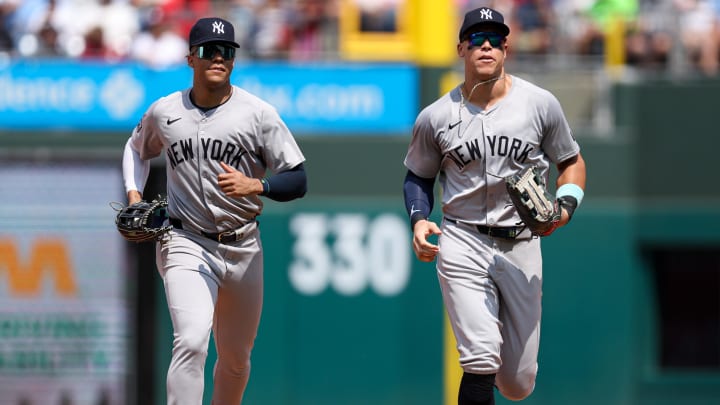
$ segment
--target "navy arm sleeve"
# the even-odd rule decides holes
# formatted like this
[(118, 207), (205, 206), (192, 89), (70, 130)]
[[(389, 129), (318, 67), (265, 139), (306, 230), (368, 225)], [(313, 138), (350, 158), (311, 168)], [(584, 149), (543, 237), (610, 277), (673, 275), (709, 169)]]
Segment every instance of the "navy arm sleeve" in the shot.
[(307, 176), (302, 163), (293, 168), (276, 174), (270, 177), (262, 179), (263, 189), (262, 196), (265, 196), (273, 200), (282, 202), (286, 201), (290, 201), (304, 196), (307, 191)]
[(405, 204), (411, 223), (411, 228), (413, 228), (416, 222), (422, 219), (427, 219), (432, 211), (434, 202), (434, 196), (433, 191), (435, 178), (423, 178), (416, 175), (408, 169), (404, 182), (404, 198)]

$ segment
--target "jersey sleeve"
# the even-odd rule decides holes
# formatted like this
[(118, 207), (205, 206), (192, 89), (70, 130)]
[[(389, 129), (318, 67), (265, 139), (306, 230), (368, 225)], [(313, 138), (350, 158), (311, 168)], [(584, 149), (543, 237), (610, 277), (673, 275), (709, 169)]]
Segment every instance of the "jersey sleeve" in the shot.
[(143, 116), (138, 124), (134, 129), (131, 136), (130, 143), (133, 149), (137, 151), (141, 159), (146, 160), (159, 156), (162, 151), (163, 147), (161, 136), (157, 124), (157, 120), (155, 117), (155, 112), (158, 102), (154, 102), (148, 109)]
[(275, 109), (268, 106), (264, 111), (261, 119), (262, 143), (262, 155), (268, 169), (273, 173), (281, 172), (295, 167), (306, 160), (290, 131)]
[(580, 149), (562, 109), (561, 105), (558, 100), (554, 95), (550, 94), (548, 98), (546, 120), (544, 124), (544, 134), (542, 142), (542, 149), (551, 161), (556, 164), (560, 163), (578, 154)]
[(404, 162), (407, 169), (413, 172), (417, 176), (425, 178), (434, 178), (440, 170), (440, 166), (442, 159), (442, 154), (436, 140), (436, 136), (430, 113), (425, 109), (419, 114), (414, 126), (412, 136)]

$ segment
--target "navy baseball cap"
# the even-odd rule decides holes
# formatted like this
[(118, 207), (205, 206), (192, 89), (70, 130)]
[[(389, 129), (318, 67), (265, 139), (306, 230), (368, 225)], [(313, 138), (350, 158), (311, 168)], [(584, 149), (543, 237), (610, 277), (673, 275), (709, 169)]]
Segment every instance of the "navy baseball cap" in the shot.
[(212, 17), (210, 18), (201, 18), (192, 27), (189, 34), (189, 45), (190, 47), (209, 42), (220, 42), (227, 43), (238, 49), (240, 46), (235, 40), (234, 27), (230, 22), (221, 18)]
[(493, 9), (485, 7), (481, 7), (470, 11), (466, 13), (459, 34), (460, 42), (467, 38), (467, 36), (481, 26), (491, 25), (497, 27), (504, 36), (508, 35), (510, 31), (509, 27), (505, 24), (503, 15), (499, 12)]

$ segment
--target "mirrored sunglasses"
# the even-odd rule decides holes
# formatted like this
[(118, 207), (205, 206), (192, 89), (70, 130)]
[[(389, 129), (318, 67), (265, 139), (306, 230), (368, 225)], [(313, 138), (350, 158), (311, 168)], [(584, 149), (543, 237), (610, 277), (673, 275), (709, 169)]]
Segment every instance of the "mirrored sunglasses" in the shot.
[(493, 48), (501, 49), (502, 42), (505, 38), (505, 36), (501, 34), (493, 32), (476, 32), (471, 34), (468, 39), (470, 47), (481, 46), (485, 43), (486, 39)]
[(205, 44), (197, 47), (195, 53), (199, 58), (208, 60), (212, 60), (215, 56), (215, 54), (219, 52), (223, 59), (228, 60), (235, 58), (235, 48), (231, 46), (219, 44)]

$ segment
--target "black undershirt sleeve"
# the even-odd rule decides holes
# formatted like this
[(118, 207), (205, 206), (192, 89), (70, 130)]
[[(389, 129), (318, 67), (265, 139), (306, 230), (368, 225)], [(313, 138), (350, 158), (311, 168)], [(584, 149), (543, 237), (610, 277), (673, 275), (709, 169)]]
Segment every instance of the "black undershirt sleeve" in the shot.
[(301, 163), (293, 168), (262, 179), (263, 191), (260, 195), (265, 196), (273, 200), (283, 202), (299, 198), (305, 195), (307, 191), (307, 179), (303, 164)]
[(407, 212), (411, 222), (411, 228), (413, 228), (416, 222), (422, 219), (427, 219), (432, 211), (434, 202), (434, 198), (433, 191), (435, 178), (425, 178), (415, 175), (412, 171), (408, 170), (404, 182), (404, 199)]

